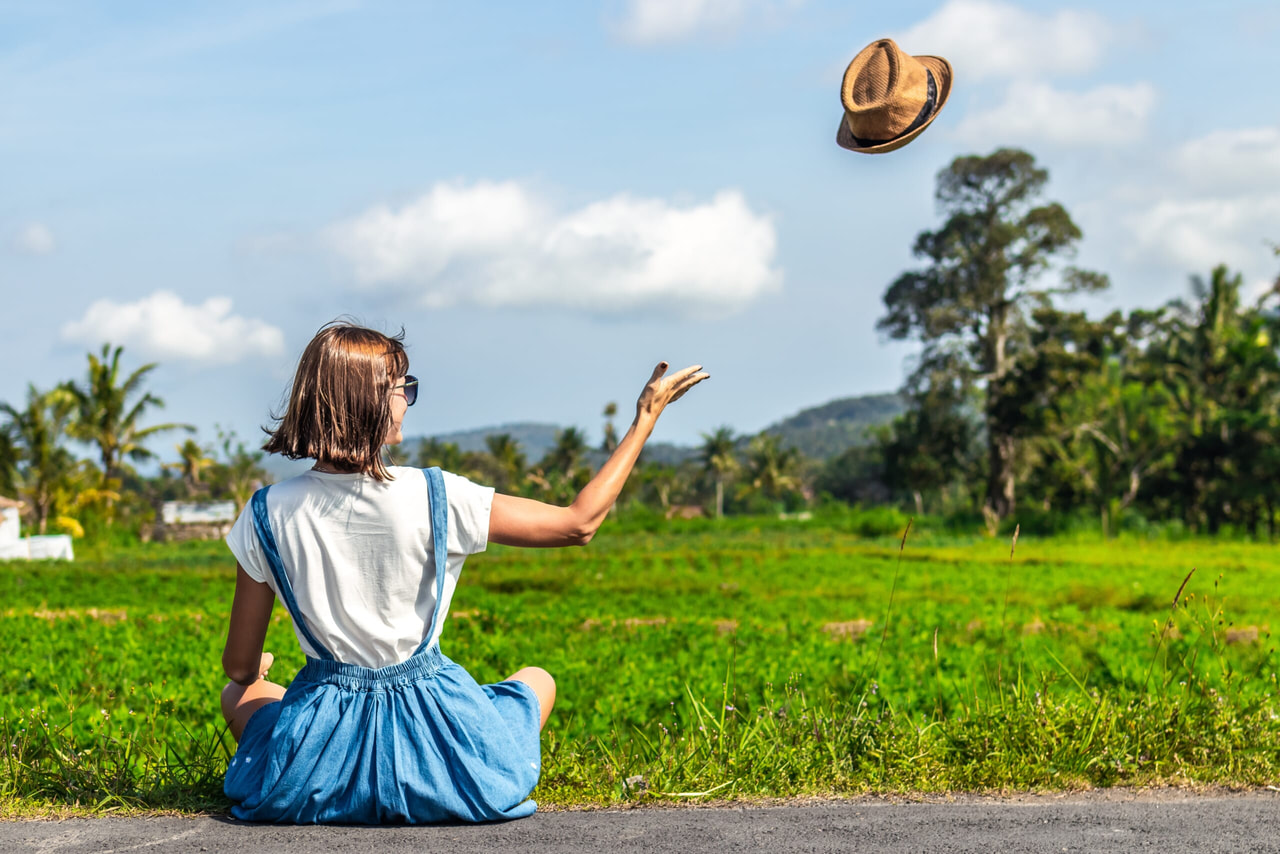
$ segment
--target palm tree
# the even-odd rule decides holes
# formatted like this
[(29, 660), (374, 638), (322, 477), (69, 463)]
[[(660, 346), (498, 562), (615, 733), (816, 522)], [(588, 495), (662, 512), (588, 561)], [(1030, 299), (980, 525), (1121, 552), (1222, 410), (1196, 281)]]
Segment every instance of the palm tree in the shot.
[(163, 401), (141, 387), (149, 372), (157, 367), (157, 363), (146, 364), (122, 379), (120, 361), (123, 348), (104, 343), (100, 357), (88, 353), (89, 368), (85, 387), (68, 382), (65, 387), (75, 403), (76, 417), (69, 431), (73, 437), (98, 447), (104, 478), (118, 479), (120, 463), (124, 457), (140, 462), (154, 455), (142, 444), (157, 433), (178, 429), (194, 432), (195, 428), (188, 424), (168, 423), (143, 428), (138, 425), (142, 417), (150, 407), (163, 408)]
[(732, 428), (728, 426), (718, 427), (713, 434), (702, 433), (703, 443), (700, 453), (704, 471), (712, 475), (715, 483), (715, 502), (716, 518), (722, 518), (724, 503), (724, 487), (726, 482), (740, 467), (735, 451), (736, 443)]
[(494, 486), (500, 491), (511, 491), (520, 485), (524, 477), (526, 466), (526, 459), (517, 441), (508, 433), (486, 435), (485, 443), (489, 453), (493, 459), (497, 477)]
[(16, 490), (17, 477), (20, 454), (17, 442), (16, 431), (11, 420), (0, 426), (0, 496), (13, 495)]
[(212, 478), (216, 483), (216, 489), (234, 501), (238, 513), (250, 499), (255, 491), (270, 480), (270, 476), (260, 465), (264, 454), (257, 450), (250, 451), (243, 441), (239, 440), (235, 432), (218, 430), (218, 435), (224, 459), (212, 467)]
[(544, 467), (550, 470), (562, 472), (571, 476), (579, 466), (586, 451), (587, 447), (584, 433), (575, 427), (569, 427), (557, 433), (556, 444), (543, 461)]
[(6, 403), (0, 404), (0, 412), (9, 418), (6, 429), (18, 454), (15, 483), (18, 493), (31, 508), (33, 527), (41, 534), (45, 534), (49, 519), (55, 515), (57, 500), (64, 481), (71, 477), (76, 467), (75, 458), (61, 443), (72, 421), (76, 403), (66, 389), (60, 387), (47, 392), (41, 392), (29, 384), (26, 409), (20, 411)]
[(463, 454), (456, 443), (446, 442), (433, 437), (420, 440), (415, 459), (415, 465), (420, 468), (439, 467), (447, 471), (457, 473), (463, 469)]
[(799, 461), (799, 452), (793, 447), (783, 447), (779, 436), (762, 432), (751, 440), (748, 450), (747, 461), (748, 479), (752, 487), (771, 500), (778, 500), (784, 493), (799, 488), (799, 479), (796, 473)]
[(672, 465), (646, 465), (641, 472), (641, 482), (650, 489), (658, 501), (660, 508), (665, 512), (671, 507), (671, 492), (678, 486), (679, 478), (677, 470)]
[(179, 454), (179, 462), (165, 464), (166, 468), (181, 472), (185, 488), (188, 495), (193, 495), (205, 488), (201, 480), (202, 474), (216, 464), (216, 460), (209, 456), (211, 450), (190, 438), (175, 447)]
[(603, 411), (603, 416), (605, 420), (601, 450), (610, 455), (616, 448), (619, 441), (616, 428), (613, 419), (617, 416), (618, 406), (616, 402), (608, 402)]

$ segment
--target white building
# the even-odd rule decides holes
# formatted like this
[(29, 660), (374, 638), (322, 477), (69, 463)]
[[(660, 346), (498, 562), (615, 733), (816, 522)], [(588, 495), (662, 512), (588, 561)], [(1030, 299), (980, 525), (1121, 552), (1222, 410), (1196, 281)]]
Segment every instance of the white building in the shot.
[(180, 541), (196, 539), (222, 539), (228, 534), (237, 516), (237, 509), (233, 501), (207, 502), (191, 502), (167, 501), (162, 504), (151, 537), (157, 541)]
[(66, 535), (57, 535), (21, 537), (20, 518), (21, 502), (0, 496), (0, 560), (29, 559), (59, 559), (74, 560), (71, 536)]

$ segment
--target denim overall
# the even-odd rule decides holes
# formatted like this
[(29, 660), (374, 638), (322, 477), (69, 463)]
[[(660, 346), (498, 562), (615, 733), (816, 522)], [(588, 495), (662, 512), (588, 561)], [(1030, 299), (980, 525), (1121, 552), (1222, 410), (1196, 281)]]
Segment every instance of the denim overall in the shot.
[(251, 508), (255, 531), (266, 554), (279, 596), (294, 622), (316, 652), (289, 685), (282, 700), (260, 708), (248, 721), (227, 773), (223, 791), (235, 804), (231, 813), (238, 819), (287, 823), (342, 823), (367, 824), (505, 820), (529, 816), (537, 806), (528, 797), (540, 777), (539, 702), (531, 687), (515, 680), (482, 686), (430, 642), (440, 615), (447, 555), (447, 501), (439, 468), (426, 469), (431, 520), (436, 605), (420, 647), (404, 662), (375, 669), (338, 661), (315, 637), (302, 618), (267, 516), (267, 486), (253, 496)]

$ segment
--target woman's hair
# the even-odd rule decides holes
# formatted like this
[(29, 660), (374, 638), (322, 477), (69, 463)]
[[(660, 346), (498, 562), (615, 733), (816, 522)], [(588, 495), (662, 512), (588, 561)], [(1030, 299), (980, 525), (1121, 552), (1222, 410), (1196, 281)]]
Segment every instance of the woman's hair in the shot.
[(391, 389), (394, 382), (408, 372), (408, 358), (402, 343), (404, 332), (391, 336), (341, 320), (324, 325), (304, 350), (298, 365), (283, 416), (272, 414), (277, 423), (274, 428), (264, 428), (270, 437), (262, 449), (294, 460), (307, 458), (322, 460), (342, 471), (368, 473), (381, 482), (390, 479), (381, 451), (391, 422)]

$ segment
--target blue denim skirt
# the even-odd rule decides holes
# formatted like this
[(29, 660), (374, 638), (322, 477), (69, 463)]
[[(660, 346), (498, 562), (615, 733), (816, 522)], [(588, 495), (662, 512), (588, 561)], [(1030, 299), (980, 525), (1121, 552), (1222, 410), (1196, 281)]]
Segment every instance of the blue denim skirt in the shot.
[(264, 706), (250, 718), (227, 772), (224, 791), (236, 804), (231, 812), (238, 819), (267, 822), (376, 824), (507, 820), (531, 815), (537, 806), (529, 797), (540, 776), (539, 701), (529, 685), (515, 680), (482, 686), (434, 646), (401, 663), (376, 670), (342, 662), (310, 659), (287, 689), (282, 701)]

